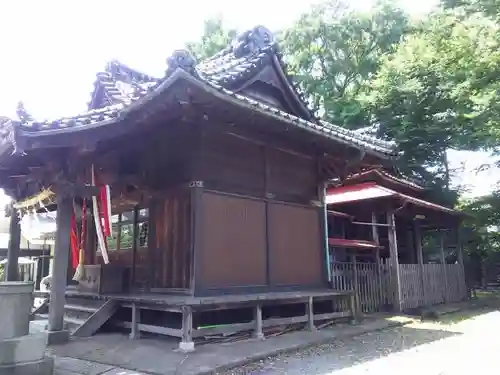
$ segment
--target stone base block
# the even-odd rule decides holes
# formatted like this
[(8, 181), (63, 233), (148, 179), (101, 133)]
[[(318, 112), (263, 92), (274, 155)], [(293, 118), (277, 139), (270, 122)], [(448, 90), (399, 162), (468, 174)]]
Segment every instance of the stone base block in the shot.
[(63, 330), (61, 331), (47, 331), (46, 333), (47, 341), (47, 345), (54, 345), (61, 344), (65, 343), (69, 341), (70, 334), (68, 330)]
[(54, 362), (53, 358), (49, 357), (45, 357), (37, 361), (27, 362), (15, 364), (5, 365), (0, 365), (0, 374), (5, 375), (53, 375), (54, 371)]
[(192, 352), (195, 350), (195, 346), (193, 341), (188, 342), (184, 342), (182, 341), (180, 342), (179, 343), (179, 351), (187, 353), (188, 352)]
[(0, 340), (0, 366), (4, 365), (6, 366), (12, 364), (37, 361), (44, 358), (46, 346), (46, 334), (35, 334), (2, 340)]

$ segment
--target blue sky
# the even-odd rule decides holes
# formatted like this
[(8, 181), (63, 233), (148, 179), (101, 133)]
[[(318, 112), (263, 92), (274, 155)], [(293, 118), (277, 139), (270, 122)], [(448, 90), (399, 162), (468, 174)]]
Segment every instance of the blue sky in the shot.
[[(0, 62), (1, 81), (0, 88), (0, 115), (15, 116), (15, 108), (18, 101), (23, 100), (27, 109), (37, 118), (42, 119), (74, 114), (84, 110), (89, 99), (96, 73), (104, 68), (106, 62), (115, 58), (136, 69), (158, 76), (162, 75), (166, 67), (166, 58), (175, 48), (182, 48), (185, 42), (196, 39), (201, 35), (204, 19), (221, 13), (228, 26), (242, 30), (260, 24), (272, 29), (278, 29), (288, 25), (317, 0), (303, 0), (295, 2), (283, 0), (210, 0), (160, 1), (144, 0), (139, 2), (107, 0), (103, 1), (90, 0), (84, 1), (18, 0), (0, 2), (0, 49), (3, 53)], [(422, 17), (436, 4), (436, 0), (399, 0), (400, 5), (415, 16)], [(352, 0), (353, 6), (367, 10), (373, 0)]]

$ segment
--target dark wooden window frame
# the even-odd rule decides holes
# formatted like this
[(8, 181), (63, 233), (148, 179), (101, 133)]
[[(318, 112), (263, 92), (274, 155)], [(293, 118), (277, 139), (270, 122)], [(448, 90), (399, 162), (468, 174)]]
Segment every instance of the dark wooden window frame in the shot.
[[(118, 220), (114, 223), (112, 222), (114, 236), (116, 239), (116, 246), (107, 249), (111, 252), (120, 251), (133, 251), (134, 245), (134, 241), (136, 241), (138, 249), (148, 248), (148, 234), (150, 223), (150, 215), (149, 208), (145, 207), (134, 206), (122, 209), (117, 213), (113, 213), (112, 218), (118, 216)], [(130, 226), (130, 231), (131, 241), (130, 246), (121, 247), (121, 239), (122, 227), (127, 225)], [(140, 226), (143, 225), (148, 225), (142, 242), (141, 237), (142, 232)], [(129, 213), (132, 218), (123, 220), (123, 216), (128, 213)], [(135, 223), (138, 227), (136, 232), (134, 229)], [(98, 248), (97, 252), (99, 255), (100, 251)], [(144, 212), (144, 214), (140, 214)]]

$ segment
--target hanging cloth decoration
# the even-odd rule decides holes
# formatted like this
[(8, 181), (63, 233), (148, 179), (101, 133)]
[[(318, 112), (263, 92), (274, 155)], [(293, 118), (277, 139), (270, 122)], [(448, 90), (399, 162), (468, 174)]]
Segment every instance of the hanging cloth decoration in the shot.
[[(73, 278), (74, 281), (79, 281), (83, 280), (85, 276), (84, 259), (84, 250), (86, 231), (86, 200), (84, 199), (82, 203), (81, 227), (79, 239), (75, 236), (76, 240), (78, 241), (77, 244), (76, 253), (72, 245), (73, 263), (77, 261), (76, 269)], [(75, 222), (75, 234), (76, 232), (76, 219)], [(76, 217), (75, 212), (72, 217)]]
[(78, 237), (77, 233), (76, 218), (75, 211), (73, 208), (73, 212), (71, 216), (70, 226), (71, 230), (70, 235), (71, 260), (72, 269), (74, 270), (77, 268), (78, 264)]
[(99, 188), (100, 195), (100, 199), (99, 203), (100, 213), (102, 220), (103, 233), (105, 237), (109, 237), (112, 235), (111, 230), (111, 213), (110, 196), (110, 192), (109, 185), (105, 185)]
[[(98, 246), (103, 258), (104, 264), (109, 264), (109, 258), (107, 250), (107, 246), (105, 237), (105, 233), (103, 229), (103, 222), (99, 203), (101, 203), (101, 207), (103, 202), (98, 202), (102, 199), (98, 199), (96, 196), (92, 196), (92, 201), (94, 221), (96, 229)], [(95, 175), (94, 165), (92, 165), (91, 170), (92, 186), (96, 186), (96, 182)], [(110, 219), (108, 216), (107, 221), (108, 219), (110, 223)], [(107, 207), (107, 202), (104, 202), (106, 205)]]

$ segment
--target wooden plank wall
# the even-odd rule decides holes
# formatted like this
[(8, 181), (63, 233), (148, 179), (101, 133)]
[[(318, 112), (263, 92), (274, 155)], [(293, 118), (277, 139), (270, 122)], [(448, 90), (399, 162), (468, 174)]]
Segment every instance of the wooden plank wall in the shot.
[[(463, 267), (459, 264), (445, 264), (446, 272), (443, 272), (443, 264), (423, 264), (423, 284), (420, 275), (420, 266), (417, 264), (400, 264), (403, 301), (403, 308), (408, 309), (444, 303), (449, 303), (463, 301), (467, 296), (467, 291), (463, 271)], [(448, 284), (448, 289), (445, 288)]]
[[(356, 291), (357, 305), (363, 313), (372, 313), (382, 311), (389, 305), (392, 299), (388, 294), (390, 290), (391, 281), (390, 278), (389, 265), (385, 264), (380, 265), (380, 269), (377, 269), (377, 264), (373, 263), (360, 263), (356, 264), (356, 272), (354, 272), (354, 267), (353, 263), (347, 262), (334, 262), (332, 266), (332, 288), (341, 291)], [(347, 308), (346, 301), (340, 301), (341, 305), (337, 308), (342, 309)], [(379, 279), (381, 284), (379, 288)]]
[(320, 235), (320, 216), (317, 207), (306, 207), (272, 202), (268, 202), (267, 224), (269, 249), (269, 273), (271, 286), (322, 286), (323, 282), (324, 252), (322, 237)]
[(153, 271), (152, 288), (175, 288), (186, 289), (190, 287), (191, 265), (192, 254), (191, 253), (191, 227), (190, 190), (186, 187), (179, 187), (168, 191), (163, 198), (156, 200), (151, 204), (150, 215), (155, 218), (149, 223), (154, 227), (151, 233), (150, 240), (151, 267)]
[(204, 193), (202, 199), (203, 226), (201, 236), (201, 246), (198, 250), (196, 262), (199, 272), (196, 276), (197, 287), (204, 289), (212, 289), (243, 286), (252, 287), (261, 287), (266, 285), (266, 225), (265, 202), (261, 200), (242, 198), (213, 193)]
[[(420, 266), (416, 264), (399, 264), (400, 269), (402, 296), (402, 305), (405, 310), (445, 303), (459, 302), (467, 298), (467, 290), (462, 266), (458, 264), (445, 264), (447, 273), (443, 273), (443, 264), (424, 264), (423, 285), (420, 275)], [(390, 270), (390, 264), (381, 264), (377, 271), (377, 265), (372, 263), (358, 263), (354, 272), (353, 264), (348, 262), (335, 262), (332, 266), (332, 288), (341, 291), (347, 291), (356, 290), (358, 306), (363, 313), (371, 313), (385, 310), (392, 305), (393, 297), (393, 282)], [(448, 291), (445, 287), (445, 274), (447, 278)], [(343, 305), (338, 309), (348, 307)], [(355, 284), (355, 273), (357, 283)]]

